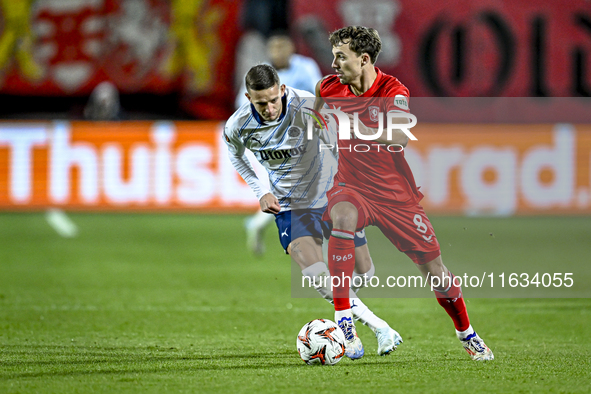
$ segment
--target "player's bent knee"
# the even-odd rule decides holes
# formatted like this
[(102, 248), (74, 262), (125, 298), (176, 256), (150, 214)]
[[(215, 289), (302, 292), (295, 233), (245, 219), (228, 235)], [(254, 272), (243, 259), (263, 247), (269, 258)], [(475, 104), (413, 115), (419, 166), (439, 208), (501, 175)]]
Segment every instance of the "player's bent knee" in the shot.
[(346, 201), (342, 201), (334, 205), (331, 210), (330, 215), (331, 219), (333, 223), (333, 227), (343, 230), (351, 231), (355, 231), (357, 226), (358, 216), (358, 212), (356, 207), (351, 203)]
[(302, 268), (304, 268), (319, 261), (323, 261), (322, 254), (322, 239), (310, 236), (303, 236), (295, 239), (288, 245), (287, 252), (296, 263)]

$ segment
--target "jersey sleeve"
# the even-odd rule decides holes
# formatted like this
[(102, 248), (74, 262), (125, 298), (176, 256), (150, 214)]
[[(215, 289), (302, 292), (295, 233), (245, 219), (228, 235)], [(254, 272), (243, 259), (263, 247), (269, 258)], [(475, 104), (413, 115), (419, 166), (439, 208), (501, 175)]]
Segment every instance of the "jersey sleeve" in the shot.
[(385, 104), (385, 112), (403, 112), (408, 113), (410, 112), (409, 103), (409, 92), (407, 88), (402, 85), (394, 86), (390, 89), (389, 88)]
[(242, 142), (238, 137), (236, 132), (228, 124), (224, 127), (223, 138), (228, 148), (228, 153), (230, 161), (235, 169), (249, 186), (259, 200), (260, 200), (262, 196), (270, 192), (268, 188), (257, 176), (245, 153), (246, 149)]
[(227, 122), (224, 128), (223, 135), (224, 141), (228, 147), (229, 153), (238, 156), (242, 156), (245, 151), (245, 147), (242, 142), (238, 137), (234, 130), (231, 128)]

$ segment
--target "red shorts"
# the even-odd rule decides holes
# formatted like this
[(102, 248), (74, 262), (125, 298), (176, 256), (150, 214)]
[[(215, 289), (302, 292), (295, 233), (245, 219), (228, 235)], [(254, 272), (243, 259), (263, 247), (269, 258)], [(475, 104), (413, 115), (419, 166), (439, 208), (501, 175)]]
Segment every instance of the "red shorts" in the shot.
[(440, 255), (440, 247), (431, 224), (420, 204), (402, 205), (393, 203), (387, 200), (373, 200), (362, 195), (354, 189), (343, 186), (335, 186), (327, 192), (328, 206), (323, 216), (323, 220), (331, 222), (330, 211), (335, 204), (342, 201), (347, 201), (356, 206), (358, 213), (357, 232), (370, 225), (377, 226), (382, 232), (400, 251), (405, 253), (417, 264), (424, 264), (434, 259)]

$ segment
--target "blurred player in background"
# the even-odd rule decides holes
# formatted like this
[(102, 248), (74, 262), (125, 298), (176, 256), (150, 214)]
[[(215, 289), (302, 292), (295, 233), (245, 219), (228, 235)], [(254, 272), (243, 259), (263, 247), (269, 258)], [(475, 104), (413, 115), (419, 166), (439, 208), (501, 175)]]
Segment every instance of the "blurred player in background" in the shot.
[[(245, 78), (249, 103), (240, 107), (227, 121), (224, 131), (224, 138), (228, 147), (230, 159), (235, 168), (257, 196), (262, 211), (274, 215), (283, 248), (300, 267), (304, 276), (312, 279), (316, 290), (327, 300), (332, 300), (332, 293), (323, 281), (327, 274), (327, 268), (322, 255), (323, 233), (330, 232), (328, 224), (320, 218), (326, 207), (326, 192), (331, 186), (337, 167), (336, 159), (331, 150), (319, 151), (320, 141), (329, 139), (328, 129), (308, 141), (305, 133), (308, 117), (314, 104), (314, 96), (310, 93), (282, 85), (275, 69), (268, 65), (258, 65), (251, 68)], [(371, 312), (359, 299), (355, 298), (355, 305), (351, 312), (354, 317), (371, 328), (378, 340), (378, 354), (385, 355), (392, 351), (401, 340), (397, 332), (390, 328), (387, 323)], [(374, 272), (365, 236), (358, 235), (354, 241), (357, 259), (353, 264), (358, 275), (370, 279)], [(272, 191), (268, 190), (257, 176), (245, 155), (246, 148), (250, 150), (267, 171)], [(363, 349), (353, 349), (347, 343), (346, 354), (350, 359), (363, 357)], [(346, 296), (356, 296), (350, 287)]]
[[(91, 121), (106, 121), (121, 120), (122, 114), (119, 99), (119, 93), (117, 87), (111, 82), (105, 81), (98, 84), (92, 91), (88, 102), (84, 109), (84, 119)], [(77, 236), (79, 232), (78, 226), (64, 211), (58, 208), (49, 208), (46, 212), (45, 217), (50, 226), (61, 236), (67, 238), (72, 238)]]
[[(88, 102), (84, 109), (84, 119), (91, 121), (104, 121), (121, 120), (122, 114), (119, 99), (119, 93), (117, 87), (111, 82), (105, 81), (98, 84), (92, 91)], [(78, 226), (72, 221), (64, 211), (58, 208), (49, 208), (46, 212), (45, 218), (51, 227), (61, 236), (67, 238), (72, 238), (77, 236), (79, 232)]]
[(264, 62), (268, 59), (267, 50), (267, 39), (273, 32), (282, 30), (287, 32), (290, 27), (290, 19), (288, 18), (289, 0), (243, 0), (240, 12), (240, 17), (239, 24), (243, 32), (237, 44), (235, 60), (235, 77), (234, 86), (237, 92), (243, 85), (244, 81), (244, 77), (250, 68), (255, 65)]
[[(322, 76), (318, 65), (314, 59), (295, 53), (295, 45), (290, 36), (284, 31), (276, 31), (271, 34), (266, 43), (266, 51), (268, 60), (262, 63), (269, 64), (275, 68), (281, 81), (288, 86), (309, 92), (314, 93), (316, 83)], [(246, 87), (243, 80), (235, 101), (235, 105), (236, 109), (249, 102), (246, 93)]]
[(108, 81), (100, 82), (93, 90), (84, 111), (84, 117), (86, 120), (99, 121), (105, 121), (122, 120), (122, 113), (119, 96), (119, 92), (116, 86), (112, 83)]
[[(437, 300), (453, 320), (458, 338), (473, 360), (493, 360), (493, 354), (471, 326), (460, 286), (454, 285), (453, 276), (442, 262), (440, 248), (432, 226), (419, 202), (424, 197), (416, 186), (413, 175), (404, 157), (403, 147), (407, 145), (408, 137), (401, 129), (395, 129), (389, 140), (385, 133), (372, 141), (360, 140), (371, 150), (355, 149), (359, 139), (338, 139), (339, 155), (338, 172), (334, 179), (334, 187), (328, 191), (328, 206), (323, 218), (332, 222), (333, 228), (329, 243), (329, 269), (332, 276), (351, 278), (354, 268), (353, 259), (345, 258), (357, 254), (354, 242), (355, 233), (369, 225), (378, 226), (385, 236), (401, 251), (411, 258), (426, 279), (440, 278), (434, 290)], [(364, 135), (372, 136), (378, 133), (379, 115), (391, 112), (408, 113), (409, 91), (401, 82), (374, 66), (381, 49), (381, 41), (377, 30), (360, 26), (351, 26), (334, 31), (329, 37), (334, 58), (332, 66), (336, 73), (326, 77), (317, 83), (317, 96), (322, 97), (329, 107), (339, 109), (353, 119), (353, 113), (359, 114), (359, 132)], [(348, 290), (345, 285), (334, 289), (335, 320), (345, 333), (348, 340), (356, 340), (357, 336), (352, 316)], [(351, 133), (355, 123), (351, 121)], [(396, 149), (385, 149), (393, 145)]]
[[(289, 35), (284, 31), (273, 32), (267, 41), (267, 53), (270, 63), (276, 70), (281, 81), (288, 86), (297, 89), (306, 91), (313, 94), (315, 88), (315, 84), (322, 76), (319, 68), (316, 62), (311, 58), (300, 55), (295, 53), (295, 46)], [(259, 211), (247, 219), (245, 223), (247, 235), (247, 246), (254, 254), (260, 255), (264, 252), (264, 242), (263, 237), (265, 228), (275, 219), (272, 215)], [(236, 98), (235, 103), (237, 109), (250, 102), (246, 94), (246, 87), (243, 82), (240, 90)]]

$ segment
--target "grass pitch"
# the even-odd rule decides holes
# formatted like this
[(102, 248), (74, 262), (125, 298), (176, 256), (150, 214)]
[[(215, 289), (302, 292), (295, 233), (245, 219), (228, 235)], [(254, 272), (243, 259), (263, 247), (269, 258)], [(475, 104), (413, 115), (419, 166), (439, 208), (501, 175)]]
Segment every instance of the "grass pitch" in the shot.
[[(77, 239), (61, 239), (46, 223), (41, 213), (4, 213), (0, 215), (0, 393), (227, 392), (401, 392), (590, 392), (591, 383), (591, 300), (587, 298), (554, 299), (470, 298), (466, 302), (475, 328), (495, 353), (494, 362), (472, 363), (455, 337), (452, 322), (432, 298), (365, 299), (367, 304), (401, 333), (405, 342), (389, 357), (377, 357), (375, 340), (367, 327), (358, 328), (366, 349), (366, 356), (357, 362), (345, 359), (333, 367), (307, 367), (298, 357), (295, 344), (296, 334), (304, 323), (315, 318), (332, 318), (332, 308), (321, 299), (291, 298), (290, 261), (281, 251), (274, 228), (267, 231), (267, 252), (263, 258), (254, 258), (244, 249), (243, 216), (147, 214), (70, 214), (81, 230)], [(496, 272), (523, 270), (538, 266), (564, 273), (566, 263), (580, 266), (579, 280), (586, 280), (591, 252), (591, 220), (587, 218), (513, 218), (508, 219), (434, 218), (433, 222), (447, 263), (455, 272), (464, 260)], [(367, 232), (376, 266), (395, 264), (415, 272), (411, 262), (385, 245), (373, 228)]]

